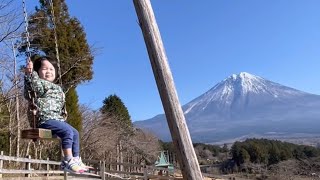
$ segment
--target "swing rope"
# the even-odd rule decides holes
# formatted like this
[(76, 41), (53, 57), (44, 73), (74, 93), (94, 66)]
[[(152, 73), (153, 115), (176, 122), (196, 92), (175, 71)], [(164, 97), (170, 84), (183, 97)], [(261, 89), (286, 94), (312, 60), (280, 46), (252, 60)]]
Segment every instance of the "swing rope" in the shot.
[[(53, 27), (55, 42), (56, 60), (57, 58), (58, 64), (57, 62), (58, 70), (58, 77), (59, 77), (58, 81), (61, 87), (63, 86), (62, 82), (60, 61), (58, 45), (58, 40), (57, 36), (56, 25), (54, 9), (53, 1), (51, 0), (49, 0), (50, 5), (51, 9), (51, 19)], [(63, 107), (63, 113), (66, 120), (68, 115), (66, 108), (66, 104), (64, 104)]]

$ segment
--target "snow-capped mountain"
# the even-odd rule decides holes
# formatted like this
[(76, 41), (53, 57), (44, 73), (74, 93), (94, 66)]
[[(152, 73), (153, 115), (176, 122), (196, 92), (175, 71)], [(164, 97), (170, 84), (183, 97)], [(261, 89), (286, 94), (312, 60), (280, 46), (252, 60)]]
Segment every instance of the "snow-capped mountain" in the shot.
[[(282, 85), (242, 71), (238, 76), (234, 74), (222, 81), (205, 93), (196, 98), (182, 107), (183, 109), (191, 136), (194, 141), (207, 142), (212, 142), (221, 141), (251, 134), (260, 135), (273, 133), (272, 134), (313, 133), (320, 133), (317, 128), (320, 124), (320, 96), (304, 92), (291, 88)], [(135, 122), (136, 126), (148, 129), (164, 140), (170, 140), (170, 135), (164, 114), (162, 114), (148, 120)]]

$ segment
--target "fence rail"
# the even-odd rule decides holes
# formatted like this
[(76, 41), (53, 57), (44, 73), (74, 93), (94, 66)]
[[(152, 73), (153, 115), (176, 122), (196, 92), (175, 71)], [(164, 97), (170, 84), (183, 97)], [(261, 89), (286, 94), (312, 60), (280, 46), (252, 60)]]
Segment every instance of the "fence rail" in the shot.
[(60, 162), (55, 161), (45, 160), (32, 159), (26, 158), (14, 157), (10, 156), (0, 155), (0, 160), (5, 160), (19, 162), (31, 163), (44, 164), (59, 165), (60, 165)]
[[(171, 171), (167, 168), (162, 168), (151, 166), (147, 166), (143, 164), (117, 163), (110, 163), (105, 161), (93, 160), (82, 160), (85, 162), (93, 165), (94, 169), (90, 170), (90, 173), (84, 173), (80, 175), (71, 175), (78, 177), (86, 177), (86, 179), (100, 179), (104, 180), (109, 179), (140, 179), (147, 180), (153, 178), (168, 179), (176, 179), (172, 176), (170, 176), (168, 172)], [(68, 175), (65, 171), (59, 170), (61, 162), (48, 160), (31, 159), (31, 155), (26, 158), (16, 157), (3, 155), (3, 153), (1, 150), (0, 157), (0, 178), (2, 178), (4, 173), (5, 174), (19, 175), (23, 175), (26, 177), (33, 177), (41, 175), (46, 177), (55, 176), (64, 176), (64, 180), (68, 179)], [(4, 169), (4, 161), (24, 163), (23, 165), (23, 169)], [(157, 174), (155, 176), (154, 172), (167, 172), (163, 175)], [(33, 165), (35, 168), (37, 163), (39, 168), (43, 169), (32, 169)], [(44, 167), (40, 165), (46, 165)], [(114, 169), (111, 167), (116, 167)]]

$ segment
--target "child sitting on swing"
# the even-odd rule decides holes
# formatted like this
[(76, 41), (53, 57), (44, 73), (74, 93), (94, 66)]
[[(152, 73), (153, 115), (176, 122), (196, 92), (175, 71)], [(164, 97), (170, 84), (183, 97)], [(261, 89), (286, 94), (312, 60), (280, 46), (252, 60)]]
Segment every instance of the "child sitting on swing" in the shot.
[(28, 91), (34, 91), (36, 95), (34, 101), (37, 107), (37, 115), (38, 119), (37, 126), (39, 128), (50, 129), (53, 135), (57, 135), (61, 140), (64, 157), (61, 164), (61, 168), (67, 171), (74, 173), (82, 173), (89, 168), (83, 164), (81, 160), (80, 155), (79, 135), (78, 131), (66, 122), (63, 116), (64, 114), (65, 95), (62, 89), (59, 85), (54, 84), (54, 80), (56, 79), (56, 67), (57, 63), (52, 59), (48, 57), (42, 57), (35, 60), (34, 63), (29, 59), (26, 67), (25, 74), (25, 97), (29, 100)]

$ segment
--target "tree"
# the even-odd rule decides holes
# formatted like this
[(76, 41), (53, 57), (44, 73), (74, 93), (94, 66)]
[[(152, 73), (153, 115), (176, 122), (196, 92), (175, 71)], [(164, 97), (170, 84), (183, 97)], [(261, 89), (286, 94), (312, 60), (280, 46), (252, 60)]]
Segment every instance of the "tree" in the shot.
[(133, 127), (132, 126), (131, 118), (128, 111), (126, 107), (120, 98), (116, 95), (111, 95), (104, 99), (103, 104), (103, 105), (100, 110), (103, 113), (101, 114), (109, 115), (113, 116), (121, 126), (121, 128), (123, 128), (127, 130), (128, 130)]
[(232, 158), (236, 163), (239, 166), (241, 163), (241, 154), (240, 156), (241, 149), (243, 149), (241, 142), (236, 141), (232, 146), (230, 152), (232, 156)]
[(66, 105), (68, 113), (68, 123), (78, 130), (80, 133), (82, 129), (82, 119), (81, 114), (79, 110), (78, 101), (78, 96), (76, 91), (75, 88), (71, 88), (68, 92), (66, 96)]
[(80, 109), (81, 115), (83, 118), (83, 130), (81, 134), (81, 145), (82, 143), (81, 149), (82, 157), (88, 159), (96, 159), (112, 161), (112, 154), (115, 154), (115, 148), (117, 144), (118, 135), (118, 131), (114, 127), (113, 119), (109, 117), (103, 116), (100, 111), (95, 111), (84, 105), (82, 105)]
[(269, 156), (268, 163), (269, 165), (278, 163), (281, 159), (281, 156), (279, 148), (275, 145), (273, 145), (269, 151)]
[(229, 151), (227, 144), (224, 144), (222, 148), (222, 152), (226, 153), (227, 152)]
[[(109, 115), (103, 114), (99, 111), (92, 110), (88, 107), (82, 105), (80, 109), (83, 119), (83, 130), (81, 136), (81, 149), (82, 157), (88, 159), (95, 159), (106, 160), (110, 162), (114, 162), (118, 160), (118, 154), (116, 146), (119, 146), (119, 140), (123, 134), (122, 130), (114, 117)], [(147, 159), (147, 162), (152, 162), (156, 159), (159, 147), (158, 139), (153, 135), (149, 133), (143, 131), (139, 129), (134, 129), (133, 134), (127, 139), (123, 145), (121, 150), (123, 153), (123, 159), (127, 159), (131, 162), (140, 163)]]
[[(4, 151), (6, 155), (10, 153), (9, 149), (10, 144), (9, 139), (10, 134), (8, 126), (9, 122), (9, 113), (4, 103), (0, 103), (0, 151)], [(0, 95), (0, 102), (3, 102), (4, 98)]]
[(19, 11), (13, 5), (14, 0), (0, 0), (0, 43), (5, 41), (17, 35), (15, 34), (23, 24), (23, 23), (22, 19), (19, 19)]
[(250, 156), (246, 149), (242, 148), (241, 150), (240, 148), (240, 154), (239, 152), (240, 160), (241, 165), (242, 164), (250, 161)]
[[(53, 0), (55, 25), (58, 43), (63, 85), (68, 88), (75, 86), (85, 81), (92, 79), (93, 72), (92, 69), (93, 57), (89, 46), (86, 39), (86, 35), (82, 26), (78, 19), (69, 15), (67, 6), (64, 0)], [(40, 0), (40, 7), (36, 7), (36, 12), (32, 14), (31, 19), (29, 22), (29, 30), (31, 35), (30, 42), (35, 45), (31, 47), (33, 53), (39, 54), (43, 53), (49, 56), (56, 56), (53, 23), (51, 7), (47, 0)]]

